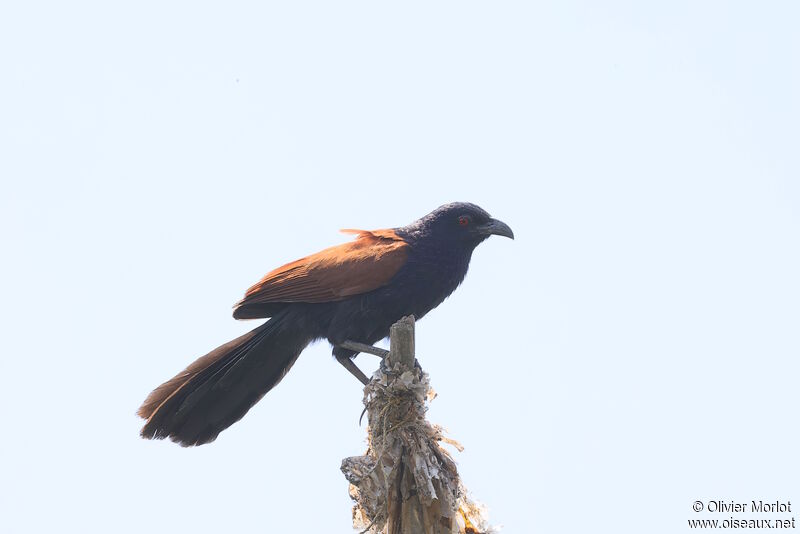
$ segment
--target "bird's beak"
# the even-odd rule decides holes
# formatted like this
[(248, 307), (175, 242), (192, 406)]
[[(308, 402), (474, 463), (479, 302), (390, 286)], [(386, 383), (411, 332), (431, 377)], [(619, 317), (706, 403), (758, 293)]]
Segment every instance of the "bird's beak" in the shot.
[(487, 236), (492, 235), (498, 235), (514, 239), (514, 235), (512, 229), (505, 223), (496, 219), (490, 219), (488, 223), (481, 225), (479, 228), (482, 233)]

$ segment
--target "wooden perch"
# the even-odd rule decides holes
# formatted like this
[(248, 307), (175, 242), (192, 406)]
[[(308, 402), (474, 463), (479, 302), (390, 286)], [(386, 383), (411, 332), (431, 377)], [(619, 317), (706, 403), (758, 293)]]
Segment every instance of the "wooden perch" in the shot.
[(425, 418), (428, 403), (435, 395), (430, 387), (428, 375), (415, 363), (414, 317), (406, 317), (391, 326), (390, 351), (364, 390), (364, 401), (368, 417), (368, 449), (365, 455), (343, 459), (341, 468), (350, 484), (350, 494), (354, 501), (353, 516), (354, 529), (377, 534), (490, 534), (495, 531), (486, 524), (484, 509), (468, 500), (464, 486), (460, 482), (455, 463), (448, 452), (439, 445), (443, 440), (461, 450), (458, 444), (444, 437), (441, 427), (429, 423)]

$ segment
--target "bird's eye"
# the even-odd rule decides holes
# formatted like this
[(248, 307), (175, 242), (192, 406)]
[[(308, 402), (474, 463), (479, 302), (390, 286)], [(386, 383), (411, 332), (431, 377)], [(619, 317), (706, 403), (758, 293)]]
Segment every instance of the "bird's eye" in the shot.
[(458, 222), (460, 226), (467, 226), (469, 223), (469, 218), (466, 216), (461, 216), (458, 218)]

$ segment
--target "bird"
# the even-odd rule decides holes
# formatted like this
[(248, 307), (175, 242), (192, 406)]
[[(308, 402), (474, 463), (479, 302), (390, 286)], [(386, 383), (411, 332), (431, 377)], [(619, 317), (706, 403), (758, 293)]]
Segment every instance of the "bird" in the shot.
[(245, 296), (233, 306), (234, 319), (269, 319), (263, 324), (201, 357), (149, 394), (136, 413), (146, 421), (139, 434), (148, 439), (168, 438), (182, 446), (202, 445), (214, 441), (221, 432), (242, 418), (263, 396), (280, 382), (306, 347), (315, 340), (328, 339), (335, 359), (366, 385), (368, 379), (352, 360), (359, 352), (358, 347), (371, 345), (388, 336), (391, 325), (403, 317), (413, 315), (417, 321), (445, 300), (465, 279), (474, 248), (492, 235), (515, 238), (511, 228), (475, 204), (455, 201), (442, 206), (406, 226), (379, 230), (341, 230), (355, 236), (354, 240), (329, 248), (274, 269), (246, 291)]

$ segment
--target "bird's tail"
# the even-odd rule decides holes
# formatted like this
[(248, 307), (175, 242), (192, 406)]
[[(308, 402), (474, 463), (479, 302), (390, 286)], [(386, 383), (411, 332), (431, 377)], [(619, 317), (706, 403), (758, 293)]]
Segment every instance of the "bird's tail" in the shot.
[(147, 420), (141, 431), (142, 437), (150, 439), (161, 439), (167, 437), (183, 446), (199, 445), (213, 441), (219, 433), (243, 417), (249, 409), (282, 379), (313, 337), (294, 325), (285, 310), (257, 328), (217, 348), (194, 362), (183, 371), (154, 390), (145, 400), (136, 414)]

